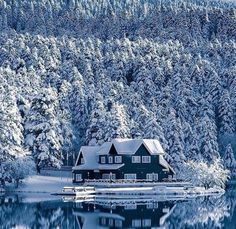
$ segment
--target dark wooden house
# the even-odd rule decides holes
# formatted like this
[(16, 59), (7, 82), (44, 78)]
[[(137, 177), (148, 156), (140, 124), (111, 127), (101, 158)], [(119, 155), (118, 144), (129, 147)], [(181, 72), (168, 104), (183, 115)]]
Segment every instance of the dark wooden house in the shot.
[(109, 181), (124, 180), (146, 181), (154, 182), (172, 179), (174, 174), (173, 170), (164, 158), (165, 153), (158, 140), (148, 139), (114, 139), (110, 142), (106, 142), (100, 146), (82, 146), (78, 155), (75, 165), (72, 170), (74, 183), (80, 183), (89, 180), (97, 179)]

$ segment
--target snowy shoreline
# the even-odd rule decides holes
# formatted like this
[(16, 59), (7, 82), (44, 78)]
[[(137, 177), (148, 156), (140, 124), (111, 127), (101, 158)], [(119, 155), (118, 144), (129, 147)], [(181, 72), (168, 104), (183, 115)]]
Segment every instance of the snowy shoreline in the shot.
[[(155, 185), (147, 187), (101, 187), (96, 187), (96, 195), (128, 195), (132, 196), (145, 195), (157, 195), (165, 197), (166, 196), (172, 196), (195, 197), (209, 195), (215, 195), (222, 194), (226, 191), (223, 189), (216, 189), (211, 188), (207, 190), (202, 187), (181, 187), (175, 186), (169, 187), (163, 184)], [(5, 190), (5, 194), (17, 194), (24, 195), (25, 197), (29, 196), (29, 200), (30, 199), (40, 200), (43, 196), (43, 199), (51, 199), (60, 198), (61, 194), (66, 196), (66, 193), (62, 193), (62, 189), (65, 187), (78, 187), (77, 185), (73, 185), (71, 178), (61, 177), (34, 175), (24, 180), (24, 182), (16, 189), (9, 187)], [(52, 194), (59, 195), (56, 197), (52, 195)], [(81, 194), (86, 196), (86, 193)], [(73, 194), (76, 195), (76, 193)]]

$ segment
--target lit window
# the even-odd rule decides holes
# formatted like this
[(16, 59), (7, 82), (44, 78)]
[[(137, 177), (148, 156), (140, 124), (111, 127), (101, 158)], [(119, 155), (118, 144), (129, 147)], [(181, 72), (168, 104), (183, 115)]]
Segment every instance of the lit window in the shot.
[(113, 162), (113, 157), (111, 156), (109, 156), (108, 161), (111, 165)]
[(151, 163), (151, 157), (149, 156), (142, 156), (142, 163)]
[(122, 157), (120, 156), (115, 156), (115, 163), (122, 163)]
[(103, 155), (103, 157), (101, 157), (101, 163), (104, 164), (106, 163), (106, 159)]
[(124, 179), (130, 179), (135, 180), (136, 178), (136, 174), (124, 174)]
[(141, 160), (140, 156), (132, 156), (132, 163), (140, 163), (141, 161)]

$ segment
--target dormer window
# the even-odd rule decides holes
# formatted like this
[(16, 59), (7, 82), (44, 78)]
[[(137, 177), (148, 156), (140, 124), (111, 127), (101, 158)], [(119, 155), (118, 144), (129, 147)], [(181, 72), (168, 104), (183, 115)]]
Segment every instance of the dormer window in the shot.
[(82, 156), (81, 160), (81, 164), (82, 164), (86, 163), (84, 162), (84, 158)]
[(105, 156), (102, 156), (101, 159), (101, 164), (105, 164), (106, 163), (106, 159)]
[(109, 156), (108, 159), (109, 164), (112, 164), (113, 162), (113, 157), (111, 156)]

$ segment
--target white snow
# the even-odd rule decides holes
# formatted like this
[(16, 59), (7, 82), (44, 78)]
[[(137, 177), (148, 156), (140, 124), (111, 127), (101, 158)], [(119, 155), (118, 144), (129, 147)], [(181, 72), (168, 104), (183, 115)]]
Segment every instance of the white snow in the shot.
[(117, 139), (112, 139), (112, 141), (111, 142), (107, 142), (102, 145), (99, 151), (100, 156), (101, 155), (110, 153), (109, 152), (109, 150), (112, 144), (113, 144), (118, 154), (134, 154), (142, 144), (144, 144), (151, 155), (157, 155), (164, 154), (164, 151), (160, 144), (161, 143), (157, 140), (151, 139), (123, 139), (115, 138)]
[(72, 179), (67, 177), (57, 177), (49, 176), (35, 175), (28, 178), (22, 181), (24, 182), (21, 184), (20, 184), (19, 188), (14, 191), (21, 192), (25, 192), (44, 193), (57, 193), (62, 190), (63, 187), (66, 186), (72, 186)]

